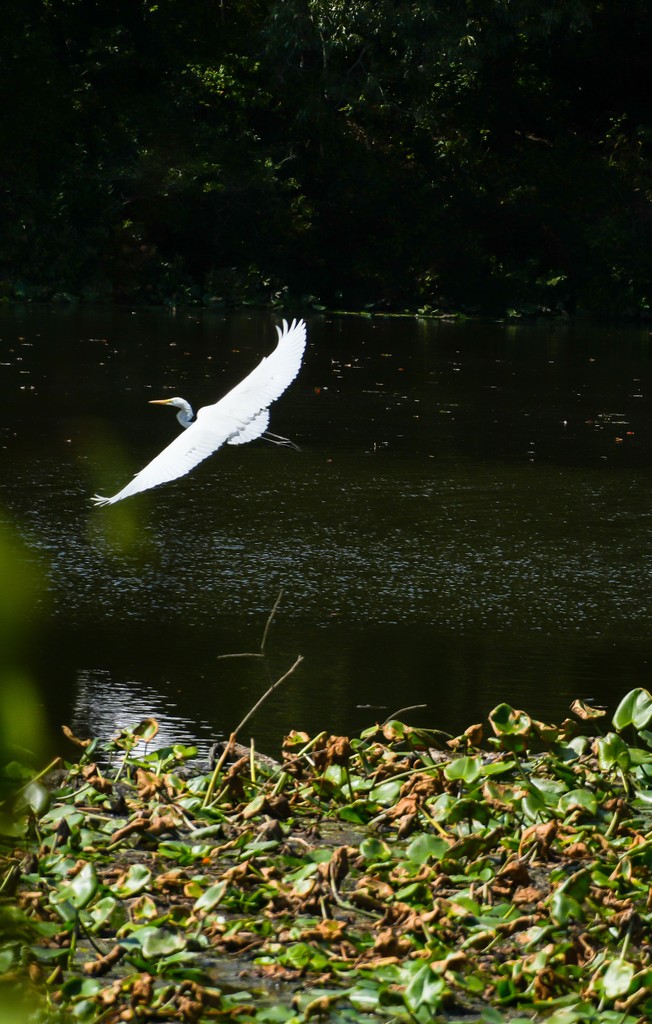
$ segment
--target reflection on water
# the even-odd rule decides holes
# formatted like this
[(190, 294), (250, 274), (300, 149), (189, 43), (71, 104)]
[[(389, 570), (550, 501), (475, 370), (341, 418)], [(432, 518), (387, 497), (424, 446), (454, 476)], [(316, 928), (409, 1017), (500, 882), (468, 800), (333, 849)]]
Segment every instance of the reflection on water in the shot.
[[(155, 741), (150, 742), (149, 748), (159, 748), (180, 744), (197, 746), (197, 756), (206, 759), (209, 748), (217, 737), (208, 724), (198, 719), (192, 719), (178, 712), (173, 701), (166, 699), (152, 687), (138, 682), (117, 680), (106, 670), (94, 670), (80, 669), (76, 675), (76, 689), (71, 710), (70, 724), (73, 731), (83, 737), (98, 737), (105, 740), (114, 737), (119, 730), (132, 728), (145, 718), (155, 718), (160, 726)], [(148, 745), (142, 743), (134, 749), (141, 750)]]
[[(50, 564), (51, 628), (39, 667), (52, 719), (107, 730), (128, 708), (136, 719), (156, 713), (180, 740), (226, 733), (300, 652), (306, 659), (298, 674), (251, 723), (259, 746), (274, 749), (288, 728), (353, 730), (404, 705), (426, 702), (429, 709), (410, 718), (456, 731), (504, 699), (551, 717), (564, 714), (575, 695), (614, 703), (627, 688), (649, 682), (651, 365), (647, 330), (450, 324), (429, 321), (315, 318), (309, 325), (309, 349), (300, 378), (273, 408), (271, 429), (300, 443), (301, 453), (259, 443), (221, 451), (180, 481), (109, 509), (91, 509), (88, 494), (120, 485), (165, 445), (179, 429), (170, 411), (147, 405), (149, 398), (181, 393), (197, 407), (214, 401), (266, 353), (275, 338), (271, 317), (115, 311), (28, 311), (0, 315), (0, 381), (4, 394), (0, 446), (6, 470), (0, 490), (2, 513)], [(267, 661), (218, 661), (217, 654), (256, 649), (269, 611), (281, 586), (285, 594), (270, 636)]]

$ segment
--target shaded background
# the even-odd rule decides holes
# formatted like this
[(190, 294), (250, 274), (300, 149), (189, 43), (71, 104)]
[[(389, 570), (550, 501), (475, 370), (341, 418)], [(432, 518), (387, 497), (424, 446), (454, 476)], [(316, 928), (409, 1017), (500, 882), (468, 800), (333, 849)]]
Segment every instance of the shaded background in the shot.
[(249, 302), (287, 307), (452, 309), (494, 314), (554, 312), (649, 316), (652, 296), (651, 54), (652, 10), (644, 0), (509, 0), (379, 3), (375, 0), (223, 0), (113, 0), (5, 0), (0, 48), (0, 89), (7, 98), (0, 115), (0, 293), (17, 298), (193, 304), (227, 308)]

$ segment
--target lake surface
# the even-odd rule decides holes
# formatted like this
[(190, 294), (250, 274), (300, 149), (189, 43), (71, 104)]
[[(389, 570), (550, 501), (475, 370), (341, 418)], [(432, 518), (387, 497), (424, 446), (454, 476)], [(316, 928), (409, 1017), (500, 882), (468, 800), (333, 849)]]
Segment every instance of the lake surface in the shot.
[[(181, 394), (196, 407), (215, 402), (275, 345), (274, 318), (269, 315), (100, 309), (13, 309), (0, 312), (1, 455), (0, 520), (22, 540), (24, 561), (42, 566), (43, 580), (27, 657), (53, 730), (65, 721), (79, 732), (109, 734), (150, 714), (160, 719), (163, 742), (196, 740), (201, 747), (233, 728), (268, 685), (303, 654), (302, 667), (253, 720), (242, 738), (273, 754), (288, 729), (356, 731), (408, 705), (427, 704), (403, 716), (411, 722), (459, 732), (504, 700), (544, 718), (561, 718), (575, 696), (614, 706), (629, 688), (650, 683), (652, 587), (652, 358), (649, 328), (457, 323), (402, 318), (310, 317), (308, 351), (299, 378), (272, 408), (271, 429), (298, 442), (300, 453), (259, 442), (222, 449), (185, 478), (108, 508), (92, 508), (91, 493), (114, 494), (180, 430), (171, 410), (149, 405), (147, 400)], [(221, 658), (223, 654), (258, 650), (266, 618), (282, 587), (284, 593), (269, 634), (266, 660)]]

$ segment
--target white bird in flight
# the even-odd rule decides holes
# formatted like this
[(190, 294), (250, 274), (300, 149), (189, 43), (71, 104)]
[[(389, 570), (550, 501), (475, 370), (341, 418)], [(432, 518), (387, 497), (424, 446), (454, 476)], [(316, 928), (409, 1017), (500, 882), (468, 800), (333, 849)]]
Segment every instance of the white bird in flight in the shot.
[(181, 410), (176, 417), (185, 430), (143, 469), (121, 490), (111, 497), (93, 496), (92, 501), (99, 506), (113, 504), (132, 495), (175, 479), (185, 474), (224, 444), (242, 444), (262, 436), (274, 443), (292, 445), (289, 440), (267, 432), (269, 421), (269, 405), (281, 395), (298, 374), (306, 344), (306, 326), (303, 320), (293, 320), (290, 326), (283, 319), (283, 328), (276, 327), (278, 338), (277, 346), (269, 356), (263, 358), (256, 368), (217, 403), (199, 409), (195, 418), (191, 406), (184, 399), (176, 397), (162, 400), (154, 400), (151, 404), (171, 405)]

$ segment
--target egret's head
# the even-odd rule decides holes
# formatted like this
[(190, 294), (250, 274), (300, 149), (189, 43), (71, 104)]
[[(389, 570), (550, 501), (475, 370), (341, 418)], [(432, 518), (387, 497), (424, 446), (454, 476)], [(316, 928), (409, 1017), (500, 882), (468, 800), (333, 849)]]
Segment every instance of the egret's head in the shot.
[(171, 397), (173, 398), (158, 400), (150, 400), (150, 404), (154, 404), (171, 405), (181, 409), (186, 408), (188, 403), (184, 399), (177, 397)]
[(160, 400), (150, 400), (150, 404), (158, 404), (176, 407), (179, 411), (176, 417), (178, 421), (184, 428), (188, 428), (194, 421), (195, 417), (192, 407), (185, 399), (178, 397), (172, 397), (172, 398)]

